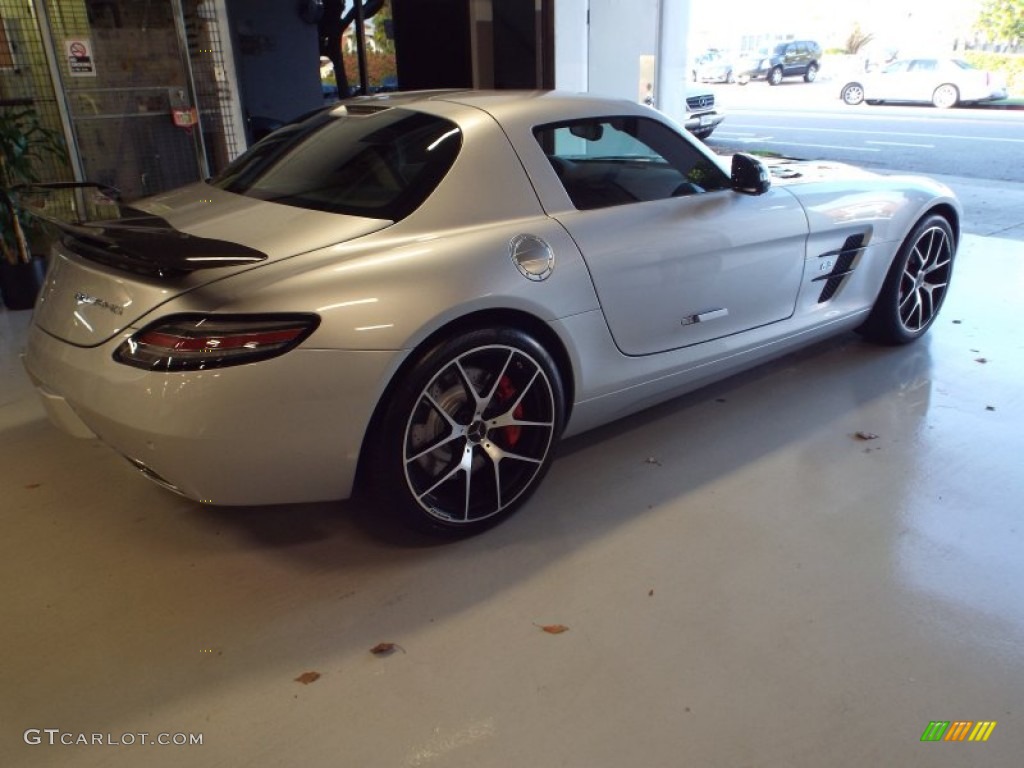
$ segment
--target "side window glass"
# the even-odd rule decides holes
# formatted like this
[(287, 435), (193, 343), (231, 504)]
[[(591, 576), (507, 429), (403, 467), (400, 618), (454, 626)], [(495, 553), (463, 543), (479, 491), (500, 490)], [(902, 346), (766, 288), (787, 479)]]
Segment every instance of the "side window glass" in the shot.
[(728, 188), (730, 179), (720, 168), (673, 131), (657, 121), (639, 117), (607, 117), (547, 125), (536, 128), (533, 132), (575, 207), (580, 210), (590, 210), (625, 204), (652, 201)]

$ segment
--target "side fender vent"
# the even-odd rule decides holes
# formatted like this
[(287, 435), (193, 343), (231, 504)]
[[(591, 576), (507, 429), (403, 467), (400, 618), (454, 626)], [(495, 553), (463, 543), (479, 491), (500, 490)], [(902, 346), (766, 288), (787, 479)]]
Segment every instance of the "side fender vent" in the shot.
[(814, 278), (814, 282), (824, 281), (824, 285), (817, 303), (823, 303), (833, 298), (847, 276), (851, 274), (854, 270), (853, 264), (856, 258), (865, 249), (865, 234), (850, 235), (840, 249), (826, 252), (819, 255), (819, 259), (835, 259), (832, 269), (826, 274)]

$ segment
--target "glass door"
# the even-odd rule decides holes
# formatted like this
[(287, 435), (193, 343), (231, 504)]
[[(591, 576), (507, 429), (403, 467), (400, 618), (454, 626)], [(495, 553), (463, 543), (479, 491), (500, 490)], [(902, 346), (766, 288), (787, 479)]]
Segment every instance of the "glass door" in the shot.
[(74, 136), (82, 162), (84, 179), (118, 188), (126, 201), (151, 195), (206, 177), (206, 161), (195, 107), (185, 31), (180, 0), (41, 0), (45, 10)]

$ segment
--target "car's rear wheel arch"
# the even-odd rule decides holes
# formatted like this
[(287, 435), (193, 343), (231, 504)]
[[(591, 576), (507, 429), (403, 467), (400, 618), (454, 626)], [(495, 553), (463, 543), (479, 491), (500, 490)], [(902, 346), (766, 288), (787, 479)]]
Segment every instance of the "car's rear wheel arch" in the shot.
[(575, 383), (574, 368), (568, 351), (562, 341), (546, 322), (524, 311), (504, 308), (494, 308), (470, 313), (449, 322), (432, 332), (413, 349), (394, 373), (379, 398), (367, 427), (361, 448), (357, 474), (357, 487), (365, 486), (365, 474), (367, 470), (370, 441), (366, 438), (377, 434), (394, 391), (429, 351), (449, 339), (486, 329), (506, 328), (523, 332), (537, 341), (552, 358), (560, 378), (564, 400), (563, 407), (564, 423), (568, 423), (574, 401)]

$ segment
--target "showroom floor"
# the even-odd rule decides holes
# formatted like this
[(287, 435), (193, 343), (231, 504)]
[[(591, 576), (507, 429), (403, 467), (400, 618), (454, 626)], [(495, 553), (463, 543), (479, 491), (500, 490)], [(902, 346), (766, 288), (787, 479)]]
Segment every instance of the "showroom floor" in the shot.
[[(965, 240), (950, 301), (927, 340), (904, 349), (880, 349), (847, 335), (565, 444), (543, 488), (510, 522), (474, 540), (432, 545), (365, 522), (351, 504), (239, 509), (202, 508), (151, 485), (102, 445), (66, 437), (46, 422), (16, 359), (29, 314), (0, 311), (0, 621), (0, 766), (415, 766), (620, 768), (624, 766), (1012, 766), (1024, 755), (1024, 340), (1020, 327), (1024, 243), (969, 235)], [(997, 721), (988, 743), (921, 743), (930, 721)], [(163, 733), (173, 740), (201, 735), (202, 745), (142, 746)]]

